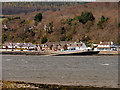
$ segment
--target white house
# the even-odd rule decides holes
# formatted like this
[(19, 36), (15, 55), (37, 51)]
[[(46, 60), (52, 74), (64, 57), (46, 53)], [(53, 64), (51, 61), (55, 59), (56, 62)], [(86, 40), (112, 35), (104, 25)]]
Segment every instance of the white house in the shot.
[(100, 44), (98, 44), (97, 50), (100, 51), (116, 51), (117, 45), (115, 44), (111, 41), (112, 42), (100, 42)]
[(80, 42), (73, 42), (75, 43), (70, 43), (66, 45), (68, 46), (67, 49), (70, 50), (87, 50), (87, 48), (85, 44), (86, 43)]
[(36, 45), (35, 45), (31, 43), (4, 43), (2, 48), (5, 49), (21, 49), (22, 48), (27, 50), (32, 49), (36, 49), (37, 48)]

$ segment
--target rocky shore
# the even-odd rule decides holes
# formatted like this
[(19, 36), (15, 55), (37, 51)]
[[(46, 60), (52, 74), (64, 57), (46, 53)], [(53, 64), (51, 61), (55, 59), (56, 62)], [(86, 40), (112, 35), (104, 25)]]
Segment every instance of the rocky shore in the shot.
[(111, 90), (120, 90), (116, 88), (116, 89), (115, 88), (111, 88), (111, 89), (107, 87), (102, 87), (88, 86), (81, 86), (83, 85), (79, 86), (72, 86), (64, 85), (50, 84), (46, 84), (32, 83), (28, 83), (21, 81), (7, 81), (3, 80), (1, 83), (2, 89), (5, 90), (3, 89), (13, 88), (11, 89), (15, 88), (14, 89), (20, 88), (27, 89), (31, 90), (30, 89), (32, 90), (33, 89), (48, 90), (52, 90), (50, 89), (54, 90), (52, 89), (59, 90), (80, 90), (78, 89), (83, 90), (89, 90), (87, 89), (94, 90), (99, 90), (97, 89), (104, 90), (109, 90), (110, 89)]

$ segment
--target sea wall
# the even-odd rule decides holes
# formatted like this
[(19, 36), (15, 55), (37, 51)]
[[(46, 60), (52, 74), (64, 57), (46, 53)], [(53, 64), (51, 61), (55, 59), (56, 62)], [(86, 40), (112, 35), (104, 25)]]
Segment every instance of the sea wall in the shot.
[(100, 51), (99, 54), (102, 55), (102, 54), (105, 55), (116, 55), (120, 54), (119, 51)]
[(46, 53), (41, 51), (42, 52), (34, 51), (2, 51), (2, 53), (1, 51), (2, 55), (46, 55)]

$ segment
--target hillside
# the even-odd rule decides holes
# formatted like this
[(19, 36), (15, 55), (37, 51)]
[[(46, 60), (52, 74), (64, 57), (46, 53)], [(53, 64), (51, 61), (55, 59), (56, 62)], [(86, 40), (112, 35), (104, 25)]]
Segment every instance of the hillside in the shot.
[[(69, 6), (65, 4), (59, 6), (59, 10), (55, 10), (55, 11), (51, 9), (45, 10), (36, 10), (36, 9), (32, 12), (30, 11), (26, 13), (24, 13), (20, 11), (19, 14), (14, 13), (14, 15), (3, 15), (8, 19), (4, 19), (3, 22), (3, 27), (2, 32), (3, 43), (6, 42), (24, 42), (41, 43), (42, 39), (44, 41), (43, 39), (46, 39), (46, 41), (84, 41), (98, 43), (101, 41), (111, 41), (118, 42), (118, 3), (97, 3), (93, 2), (95, 3), (78, 4), (70, 5)], [(41, 13), (42, 13), (42, 21), (38, 22), (35, 22), (34, 18), (36, 14)], [(53, 7), (57, 9), (58, 9), (57, 5), (52, 5), (54, 6), (46, 6), (48, 7)], [(43, 5), (44, 6), (38, 4), (38, 7), (46, 8), (47, 7)], [(10, 10), (9, 7), (7, 7), (8, 11)], [(17, 5), (15, 6), (14, 4), (14, 7), (18, 7)], [(26, 9), (24, 6), (25, 10), (28, 10)], [(5, 6), (3, 9), (4, 10)]]

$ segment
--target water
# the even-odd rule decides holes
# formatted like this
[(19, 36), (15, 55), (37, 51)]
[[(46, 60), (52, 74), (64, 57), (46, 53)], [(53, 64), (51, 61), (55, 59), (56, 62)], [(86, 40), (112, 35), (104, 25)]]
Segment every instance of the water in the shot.
[(73, 85), (82, 85), (86, 86), (90, 85), (95, 86), (102, 86), (113, 87), (117, 87), (118, 81), (118, 56), (34, 56), (16, 55), (18, 56), (12, 55), (8, 55), (10, 56), (3, 55), (2, 59), (3, 73), (3, 78), (4, 80), (21, 81), (32, 82), (43, 83), (48, 84), (46, 83), (54, 84)]

